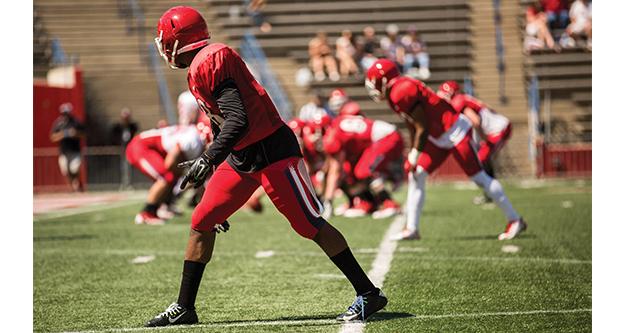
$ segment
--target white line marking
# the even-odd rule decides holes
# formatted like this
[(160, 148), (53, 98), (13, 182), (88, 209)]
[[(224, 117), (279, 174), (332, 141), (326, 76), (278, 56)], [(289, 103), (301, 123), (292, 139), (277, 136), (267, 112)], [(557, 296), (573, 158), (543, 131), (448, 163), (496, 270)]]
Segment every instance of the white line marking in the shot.
[(271, 250), (267, 250), (269, 251), (259, 251), (255, 254), (255, 258), (266, 258), (274, 256), (275, 252)]
[(570, 313), (591, 312), (593, 309), (568, 309), (566, 310), (562, 309), (560, 310), (536, 310), (526, 311), (504, 312), (473, 313), (455, 314), (428, 315), (415, 315), (415, 319), (433, 319), (452, 318), (475, 317), (500, 316), (530, 315), (539, 314), (561, 314)]
[(503, 245), (501, 249), (502, 252), (507, 253), (516, 253), (520, 251), (520, 247), (515, 245)]
[(322, 279), (346, 279), (346, 277), (342, 274), (334, 274), (321, 273), (317, 274), (314, 274), (315, 277)]
[[(333, 319), (310, 319), (306, 320), (275, 320), (253, 321), (211, 323), (191, 325), (167, 326), (168, 327), (150, 328), (137, 327), (131, 328), (113, 328), (100, 330), (66, 331), (63, 333), (93, 333), (116, 332), (129, 332), (162, 330), (162, 331), (171, 329), (178, 330), (184, 329), (211, 328), (245, 327), (262, 326), (281, 326), (324, 325), (335, 325), (338, 323)], [(415, 315), (409, 318), (416, 320), (428, 320), (450, 318), (481, 317), (500, 316), (535, 315), (542, 314), (562, 314), (592, 312), (592, 309), (583, 308), (581, 309), (538, 310), (525, 311), (505, 312), (471, 313), (451, 314), (425, 315)], [(362, 324), (360, 321), (353, 324)], [(352, 325), (353, 328), (358, 325)], [(353, 331), (344, 331), (348, 333)]]
[(572, 208), (574, 205), (572, 201), (566, 200), (567, 201), (562, 201), (561, 203), (561, 207), (565, 208), (569, 209), (567, 208)]
[(155, 260), (156, 256), (154, 255), (149, 255), (145, 256), (140, 256), (136, 257), (133, 259), (131, 261), (132, 264), (143, 264), (148, 263), (154, 260)]
[[(398, 245), (396, 241), (392, 241), (391, 237), (402, 230), (403, 224), (399, 219), (395, 219), (391, 224), (385, 233), (378, 249), (378, 253), (372, 264), (372, 268), (369, 272), (368, 275), (370, 279), (378, 288), (382, 288), (384, 281), (386, 275), (390, 269), (391, 262), (393, 258), (393, 255)], [(359, 333), (363, 332), (365, 326), (365, 322), (347, 322), (342, 325), (339, 333)]]
[(33, 222), (41, 222), (53, 219), (70, 216), (83, 214), (95, 212), (105, 210), (123, 207), (131, 205), (138, 203), (141, 199), (134, 199), (130, 200), (125, 200), (116, 204), (104, 203), (92, 205), (75, 209), (71, 209), (66, 211), (62, 211), (57, 213), (46, 213), (41, 216), (33, 217)]
[(465, 256), (459, 257), (427, 256), (419, 256), (414, 259), (424, 260), (443, 261), (496, 261), (503, 262), (522, 261), (538, 263), (547, 263), (570, 264), (592, 264), (592, 260), (566, 259), (552, 259), (548, 258), (528, 257), (469, 257)]
[(428, 252), (429, 250), (428, 248), (420, 247), (401, 247), (397, 249), (397, 252), (404, 253), (411, 253), (424, 252)]

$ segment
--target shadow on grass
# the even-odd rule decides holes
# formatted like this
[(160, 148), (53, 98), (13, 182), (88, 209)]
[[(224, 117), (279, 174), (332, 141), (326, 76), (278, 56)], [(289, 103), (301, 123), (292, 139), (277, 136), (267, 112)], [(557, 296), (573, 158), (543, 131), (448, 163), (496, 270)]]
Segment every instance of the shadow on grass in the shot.
[(369, 322), (380, 321), (391, 320), (396, 319), (412, 317), (416, 317), (416, 315), (414, 314), (402, 312), (379, 312), (375, 314), (368, 320)]
[(34, 242), (47, 241), (64, 241), (81, 240), (94, 239), (98, 237), (94, 235), (83, 234), (81, 235), (69, 235), (47, 236), (33, 237)]

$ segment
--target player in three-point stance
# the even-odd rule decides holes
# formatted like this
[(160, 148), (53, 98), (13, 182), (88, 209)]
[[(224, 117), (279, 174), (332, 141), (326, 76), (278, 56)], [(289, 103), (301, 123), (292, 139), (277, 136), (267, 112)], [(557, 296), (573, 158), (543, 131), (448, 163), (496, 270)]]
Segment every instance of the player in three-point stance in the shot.
[(408, 171), (407, 221), (404, 230), (399, 234), (394, 236), (394, 239), (419, 239), (419, 222), (425, 194), (425, 183), (427, 176), (436, 170), (451, 153), (464, 171), (497, 205), (504, 213), (508, 222), (504, 232), (497, 237), (501, 240), (512, 239), (528, 227), (515, 210), (505, 194), (500, 182), (488, 175), (482, 168), (476, 153), (470, 143), (471, 123), (465, 116), (459, 113), (447, 102), (437, 95), (420, 81), (401, 75), (393, 62), (385, 59), (379, 59), (368, 70), (365, 84), (371, 98), (377, 102), (386, 99), (390, 107), (405, 121), (411, 134), (410, 145), (411, 149), (405, 166)]
[(216, 235), (211, 229), (220, 224), (241, 207), (260, 185), (279, 211), (288, 219), (293, 229), (302, 236), (315, 241), (348, 279), (358, 295), (351, 306), (336, 319), (344, 321), (367, 318), (387, 305), (387, 298), (368, 278), (352, 254), (342, 234), (321, 217), (322, 208), (312, 188), (295, 135), (282, 120), (266, 91), (254, 78), (238, 54), (228, 46), (218, 43), (210, 43), (207, 25), (200, 13), (191, 7), (172, 7), (162, 15), (158, 23), (156, 43), (163, 58), (173, 68), (188, 68), (189, 87), (203, 111), (211, 118), (214, 142), (199, 158), (182, 163), (188, 170), (181, 185), (201, 186), (211, 173), (204, 195), (192, 215), (190, 235), (186, 249), (183, 273), (178, 299), (164, 311), (148, 322), (145, 326), (161, 326), (198, 323), (198, 318), (195, 309), (195, 301), (204, 269), (212, 256)]
[[(456, 81), (447, 81), (440, 85), (437, 94), (451, 104), (455, 110), (465, 115), (471, 122), (475, 130), (475, 142), (478, 146), (478, 150), (477, 155), (484, 169), (491, 177), (495, 177), (493, 165), (493, 158), (498, 151), (502, 148), (511, 136), (512, 128), (510, 120), (506, 117), (497, 113), (481, 101), (474, 97), (460, 92), (460, 87)], [(473, 203), (478, 204), (493, 200), (484, 195), (475, 198)]]

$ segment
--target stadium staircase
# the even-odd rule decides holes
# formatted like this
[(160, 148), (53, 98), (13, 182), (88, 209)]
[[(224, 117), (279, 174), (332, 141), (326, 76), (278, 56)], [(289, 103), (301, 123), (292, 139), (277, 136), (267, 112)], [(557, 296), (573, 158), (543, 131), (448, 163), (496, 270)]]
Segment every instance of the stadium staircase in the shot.
[[(521, 32), (514, 19), (521, 11), (519, 4), (513, 1), (501, 1), (499, 13), (501, 17), (500, 25), (503, 38), (505, 73), (503, 78), (497, 69), (498, 57), (496, 50), (495, 13), (492, 0), (471, 0), (471, 20), (473, 53), (473, 78), (475, 95), (489, 105), (496, 111), (508, 117), (512, 121), (513, 129), (512, 138), (508, 143), (506, 148), (501, 151), (497, 159), (501, 172), (507, 175), (525, 175), (531, 173), (531, 168), (528, 157), (528, 132), (527, 113), (528, 107), (526, 91), (524, 83), (522, 41)], [(505, 95), (501, 97), (500, 78), (504, 84)]]

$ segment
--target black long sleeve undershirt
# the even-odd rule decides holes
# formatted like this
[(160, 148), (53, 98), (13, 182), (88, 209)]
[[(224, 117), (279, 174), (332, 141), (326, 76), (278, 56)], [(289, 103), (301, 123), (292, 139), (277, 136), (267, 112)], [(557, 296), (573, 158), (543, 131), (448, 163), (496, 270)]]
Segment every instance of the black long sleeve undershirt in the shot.
[(211, 162), (211, 164), (216, 166), (222, 163), (232, 151), (234, 147), (237, 143), (248, 130), (249, 124), (242, 100), (238, 89), (233, 81), (226, 81), (215, 93), (215, 98), (224, 119), (223, 124), (216, 124), (212, 121), (212, 128), (214, 132), (214, 140), (210, 147), (205, 153), (206, 158)]

